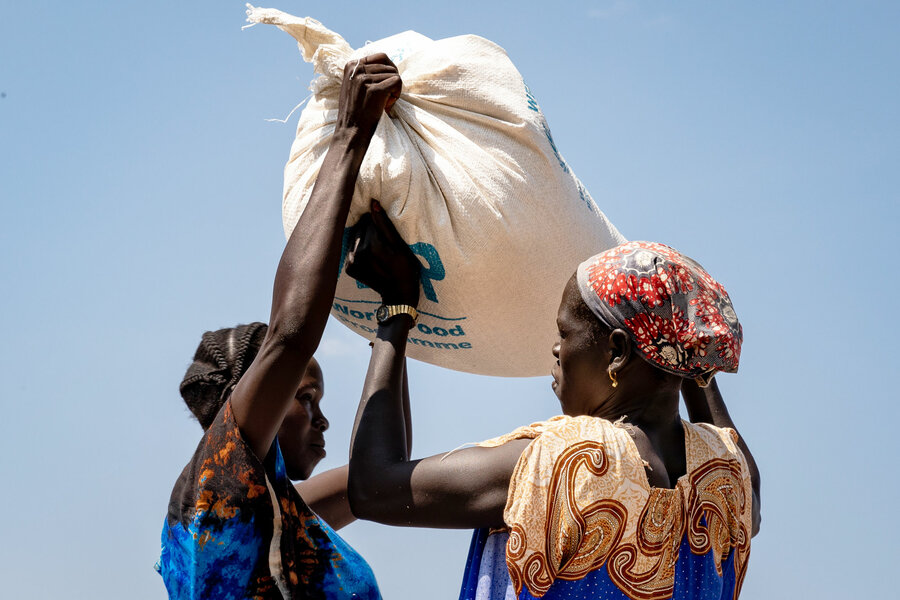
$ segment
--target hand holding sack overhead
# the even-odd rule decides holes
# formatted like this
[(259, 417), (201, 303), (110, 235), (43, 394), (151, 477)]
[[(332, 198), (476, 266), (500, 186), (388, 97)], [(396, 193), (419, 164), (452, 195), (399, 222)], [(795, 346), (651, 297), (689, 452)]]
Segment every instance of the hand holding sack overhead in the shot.
[[(554, 361), (549, 350), (556, 336), (554, 321), (560, 291), (576, 266), (586, 258), (625, 241), (606, 218), (557, 151), (541, 109), (503, 49), (484, 38), (468, 35), (436, 41), (410, 31), (353, 50), (345, 40), (311, 18), (298, 18), (275, 10), (249, 7), (248, 21), (275, 24), (297, 40), (303, 57), (320, 75), (311, 86), (313, 94), (301, 115), (285, 172), (283, 222), (288, 236), (306, 206), (334, 131), (343, 69), (372, 53), (385, 52), (398, 67), (403, 83), (402, 92), (387, 114), (381, 116), (359, 175), (347, 225), (352, 226), (369, 208), (370, 198), (378, 199), (389, 217), (422, 264), (418, 323), (409, 336), (408, 356), (441, 366), (479, 374), (510, 376), (546, 375)], [(341, 273), (331, 314), (355, 331), (371, 340), (377, 327), (374, 312), (380, 301), (379, 294)]]

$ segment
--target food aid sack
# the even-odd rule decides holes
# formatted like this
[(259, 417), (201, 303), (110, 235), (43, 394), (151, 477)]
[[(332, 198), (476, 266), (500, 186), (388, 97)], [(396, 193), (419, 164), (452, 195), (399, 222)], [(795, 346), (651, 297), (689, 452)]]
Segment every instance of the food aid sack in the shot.
[[(556, 361), (550, 351), (557, 338), (556, 315), (564, 285), (583, 259), (626, 241), (603, 214), (557, 150), (538, 103), (502, 47), (473, 34), (434, 41), (410, 30), (354, 50), (344, 39), (315, 20), (249, 6), (248, 22), (274, 24), (297, 40), (303, 59), (312, 63), (319, 76), (311, 83), (311, 94), (301, 114), (285, 171), (282, 221), (288, 238), (307, 204), (334, 131), (344, 65), (365, 56), (384, 51), (397, 66), (404, 85), (400, 96), (388, 114), (382, 115), (360, 171), (347, 224), (348, 229), (370, 208), (370, 199), (378, 199), (391, 220), (422, 264), (419, 318), (408, 337), (407, 356), (459, 371), (498, 376), (545, 376)], [(331, 315), (367, 339), (374, 339), (379, 295), (347, 276), (343, 269), (349, 236), (345, 233), (340, 275)]]

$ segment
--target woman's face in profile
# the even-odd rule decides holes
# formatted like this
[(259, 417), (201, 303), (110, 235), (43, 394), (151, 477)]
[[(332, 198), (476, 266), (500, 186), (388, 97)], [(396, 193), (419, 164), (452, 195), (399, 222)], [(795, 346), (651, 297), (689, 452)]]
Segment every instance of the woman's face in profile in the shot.
[(603, 391), (609, 386), (606, 378), (607, 356), (604, 339), (596, 339), (594, 328), (582, 315), (588, 310), (584, 305), (574, 275), (566, 285), (558, 311), (557, 324), (559, 339), (551, 351), (558, 361), (551, 371), (553, 378), (552, 388), (559, 399), (563, 412), (569, 416), (588, 415), (596, 408), (597, 399), (607, 397)]
[(293, 480), (304, 480), (308, 478), (315, 467), (326, 456), (324, 433), (330, 425), (321, 410), (320, 405), (324, 392), (324, 379), (320, 366), (313, 358), (309, 364), (295, 396), (295, 400), (291, 405), (278, 432), (278, 440), (283, 456), (288, 476)]

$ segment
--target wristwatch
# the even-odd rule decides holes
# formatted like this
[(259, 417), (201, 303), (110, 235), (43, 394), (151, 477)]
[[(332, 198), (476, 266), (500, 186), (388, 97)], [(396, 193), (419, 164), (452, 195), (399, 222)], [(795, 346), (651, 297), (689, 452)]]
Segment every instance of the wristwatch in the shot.
[(417, 319), (418, 315), (416, 308), (405, 304), (395, 305), (386, 305), (382, 304), (376, 309), (375, 316), (378, 323), (383, 324), (395, 316), (402, 314), (406, 314), (412, 317), (414, 324)]

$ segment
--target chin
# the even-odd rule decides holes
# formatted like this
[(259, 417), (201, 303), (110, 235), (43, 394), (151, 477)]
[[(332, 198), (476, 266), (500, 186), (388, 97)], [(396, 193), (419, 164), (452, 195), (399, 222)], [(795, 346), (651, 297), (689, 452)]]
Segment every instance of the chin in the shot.
[(311, 475), (315, 468), (316, 464), (308, 465), (299, 468), (287, 468), (286, 471), (287, 476), (293, 481), (306, 481)]

